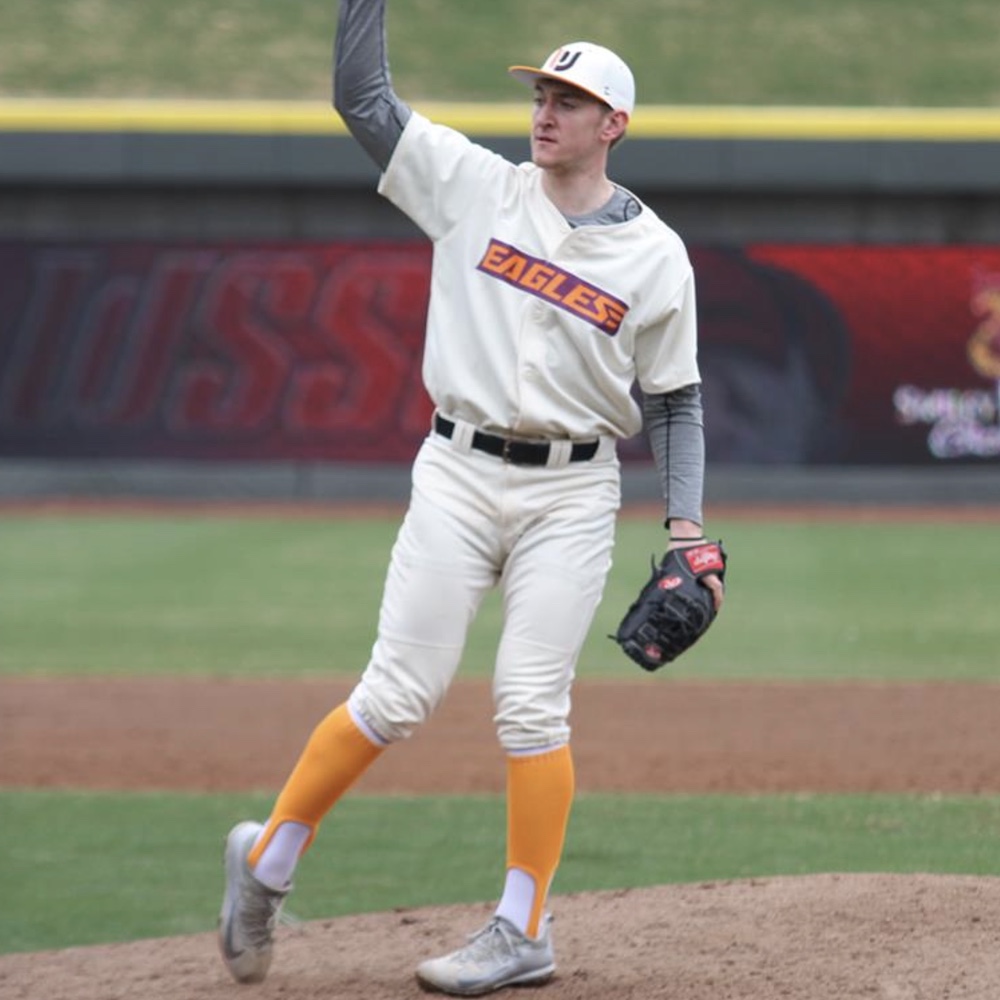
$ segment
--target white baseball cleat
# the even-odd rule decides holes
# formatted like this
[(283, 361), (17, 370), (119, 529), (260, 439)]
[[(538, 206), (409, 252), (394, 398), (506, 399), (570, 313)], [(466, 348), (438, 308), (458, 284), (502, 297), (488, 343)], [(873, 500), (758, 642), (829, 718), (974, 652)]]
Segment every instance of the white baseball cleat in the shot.
[(555, 966), (550, 930), (551, 916), (545, 918), (539, 939), (530, 939), (504, 917), (494, 916), (487, 925), (471, 936), (466, 946), (448, 955), (423, 962), (416, 971), (417, 980), (423, 988), (458, 996), (479, 996), (507, 986), (544, 983), (554, 974)]
[(263, 825), (248, 821), (236, 825), (227, 837), (224, 855), (226, 882), (225, 894), (218, 922), (218, 941), (223, 960), (234, 979), (242, 983), (259, 983), (266, 977), (272, 959), (273, 935), (287, 891), (279, 892), (266, 887), (254, 877), (247, 864), (247, 857)]

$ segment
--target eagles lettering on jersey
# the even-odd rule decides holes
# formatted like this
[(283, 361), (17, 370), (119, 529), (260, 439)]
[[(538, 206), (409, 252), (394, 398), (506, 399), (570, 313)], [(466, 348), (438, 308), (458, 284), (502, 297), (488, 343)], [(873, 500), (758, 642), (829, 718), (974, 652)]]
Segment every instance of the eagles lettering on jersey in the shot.
[(615, 336), (629, 308), (627, 304), (616, 297), (553, 263), (530, 255), (496, 239), (491, 239), (486, 251), (479, 263), (477, 269), (512, 286), (551, 303), (586, 322), (609, 336)]

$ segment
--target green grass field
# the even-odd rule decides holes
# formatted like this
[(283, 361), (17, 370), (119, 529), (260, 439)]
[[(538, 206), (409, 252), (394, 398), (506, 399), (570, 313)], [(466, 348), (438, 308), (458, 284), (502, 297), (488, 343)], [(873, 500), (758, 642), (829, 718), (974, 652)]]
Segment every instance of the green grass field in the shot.
[[(158, 674), (287, 675), (356, 672), (370, 646), (384, 569), (398, 520), (392, 516), (351, 519), (198, 516), (12, 516), (0, 516), (0, 675)], [(674, 673), (711, 679), (998, 680), (998, 621), (992, 596), (996, 557), (989, 526), (956, 523), (759, 521), (746, 517), (712, 522), (731, 552), (727, 608), (713, 630)], [(813, 796), (584, 796), (578, 802), (556, 892), (675, 882), (831, 871), (914, 871), (1000, 875), (1000, 797)], [(0, 790), (0, 820), (6, 840), (0, 863), (6, 905), (0, 911), (0, 953), (210, 930), (222, 888), (218, 855), (224, 833), (237, 818), (266, 814), (269, 797), (94, 793)], [(306, 857), (292, 910), (303, 919), (388, 908), (495, 898), (502, 847), (503, 800), (485, 797), (347, 797), (321, 835), (321, 848)], [(657, 523), (622, 518), (615, 565), (581, 668), (585, 676), (632, 677), (636, 671), (605, 637), (640, 581), (663, 533)], [(466, 673), (487, 672), (499, 622), (496, 603), (487, 606), (470, 642)], [(930, 547), (948, 558), (929, 563)]]
[[(197, 517), (0, 517), (0, 673), (67, 674), (178, 673), (223, 675), (354, 674), (364, 665), (373, 639), (383, 576), (398, 523), (396, 517), (310, 519)], [(675, 672), (710, 679), (817, 678), (1000, 680), (996, 651), (1000, 628), (992, 595), (997, 553), (982, 525), (971, 524), (766, 522), (743, 518), (713, 523), (731, 553), (728, 606), (716, 626)], [(614, 565), (599, 615), (581, 658), (580, 675), (619, 677), (633, 669), (606, 637), (643, 580), (664, 534), (654, 518), (620, 520)], [(470, 676), (488, 674), (499, 629), (499, 600), (489, 599), (473, 629), (463, 670)], [(927, 556), (930, 545), (948, 556), (932, 566)]]
[[(589, 794), (577, 797), (565, 854), (554, 888), (557, 893), (774, 875), (802, 875), (825, 872), (911, 872), (1000, 875), (1000, 798), (868, 796), (618, 796)], [(270, 800), (259, 796), (201, 796), (17, 791), (0, 795), (5, 834), (0, 870), (6, 905), (0, 909), (0, 952), (25, 951), (209, 931), (213, 928), (222, 891), (221, 842), (234, 820), (266, 814)], [(504, 803), (499, 797), (347, 797), (300, 865), (290, 911), (302, 919), (497, 898), (503, 853)]]
[[(409, 99), (519, 101), (522, 92), (502, 71), (508, 64), (544, 58), (557, 44), (584, 36), (621, 50), (636, 71), (642, 104), (750, 104), (993, 107), (1000, 101), (1000, 62), (997, 58), (1000, 6), (987, 0), (847, 0), (841, 2), (769, 0), (624, 0), (612, 5), (580, 5), (574, 0), (509, 0), (502, 4), (473, 4), (456, 0), (391, 0), (389, 21), (391, 58), (397, 87)], [(145, 0), (137, 5), (105, 0), (6, 0), (0, 7), (0, 96), (204, 97), (225, 98), (327, 99), (336, 0), (303, 0), (291, 5), (260, 0), (221, 0), (209, 6), (195, 0)]]

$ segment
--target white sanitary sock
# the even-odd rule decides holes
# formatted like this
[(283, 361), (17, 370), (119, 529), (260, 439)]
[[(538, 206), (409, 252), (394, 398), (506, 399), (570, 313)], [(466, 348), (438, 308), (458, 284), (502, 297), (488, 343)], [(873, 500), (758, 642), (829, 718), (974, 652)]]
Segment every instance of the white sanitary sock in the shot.
[[(253, 872), (255, 878), (266, 886), (277, 891), (287, 891), (291, 886), (292, 876), (300, 855), (310, 835), (310, 828), (303, 824), (292, 822), (283, 822), (278, 827), (256, 865)], [(257, 839), (266, 832), (266, 826)]]
[(496, 915), (503, 917), (519, 929), (522, 933), (526, 933), (535, 900), (535, 881), (528, 873), (516, 868), (510, 868), (507, 873), (504, 891), (496, 910)]

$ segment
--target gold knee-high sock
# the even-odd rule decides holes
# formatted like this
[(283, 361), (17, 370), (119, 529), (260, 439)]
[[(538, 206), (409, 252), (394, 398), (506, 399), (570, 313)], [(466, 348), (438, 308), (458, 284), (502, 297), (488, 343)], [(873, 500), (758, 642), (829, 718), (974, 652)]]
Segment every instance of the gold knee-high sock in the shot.
[(507, 756), (507, 867), (522, 870), (534, 879), (535, 892), (527, 933), (531, 937), (537, 936), (549, 889), (561, 858), (575, 787), (575, 778), (572, 757), (569, 746), (565, 745), (556, 750), (530, 756)]
[(372, 743), (355, 724), (346, 705), (342, 704), (325, 717), (314, 730), (291, 774), (278, 797), (263, 835), (250, 853), (247, 864), (253, 869), (276, 830), (283, 822), (294, 822), (309, 826), (311, 833), (306, 848), (310, 844), (323, 817), (381, 753), (384, 748)]

